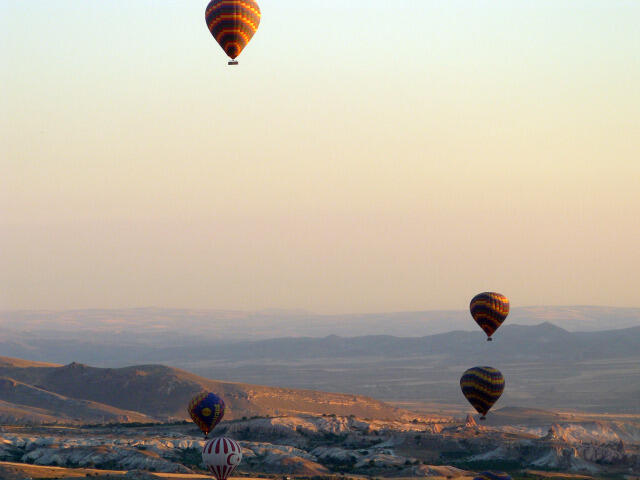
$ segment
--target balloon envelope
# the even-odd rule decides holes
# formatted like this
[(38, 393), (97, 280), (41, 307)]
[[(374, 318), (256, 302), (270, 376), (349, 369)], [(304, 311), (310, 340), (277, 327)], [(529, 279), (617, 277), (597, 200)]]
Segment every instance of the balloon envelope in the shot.
[(476, 322), (485, 332), (490, 339), (494, 333), (508, 316), (510, 307), (508, 298), (501, 294), (493, 292), (485, 292), (477, 295), (470, 301), (470, 311), (472, 316)]
[(464, 372), (460, 380), (460, 383), (463, 394), (472, 406), (484, 417), (502, 394), (504, 390), (505, 384), (504, 378), (500, 371), (492, 367), (474, 367)]
[(504, 472), (490, 472), (486, 471), (488, 472), (483, 472), (474, 478), (474, 480), (512, 480), (511, 476)]
[(208, 441), (205, 443), (202, 454), (203, 462), (207, 468), (213, 473), (217, 480), (226, 480), (241, 462), (242, 458), (242, 450), (240, 445), (234, 440), (224, 437), (219, 437)]
[(206, 435), (221, 421), (224, 415), (225, 407), (224, 401), (215, 394), (207, 392), (202, 392), (194, 397), (191, 401), (188, 408), (189, 413), (194, 422), (203, 432)]
[(211, 0), (206, 8), (205, 17), (209, 31), (230, 58), (234, 59), (239, 55), (249, 42), (257, 30), (260, 22), (261, 16), (260, 8), (255, 0)]

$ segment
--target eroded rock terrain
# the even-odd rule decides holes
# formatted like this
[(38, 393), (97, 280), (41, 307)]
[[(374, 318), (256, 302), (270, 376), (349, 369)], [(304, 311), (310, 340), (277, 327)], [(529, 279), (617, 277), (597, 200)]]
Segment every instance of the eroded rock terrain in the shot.
[[(302, 416), (264, 417), (222, 422), (214, 434), (230, 436), (240, 441), (244, 451), (240, 474), (279, 474), (313, 476), (344, 474), (396, 477), (464, 477), (486, 468), (516, 471), (535, 468), (587, 474), (640, 474), (640, 428), (638, 424), (609, 421), (578, 423), (556, 423), (543, 428), (538, 425), (480, 426), (472, 419), (392, 421), (370, 420), (353, 417)], [(121, 425), (86, 427), (3, 427), (0, 431), (0, 460), (51, 466), (179, 473), (201, 472), (200, 453), (204, 441), (191, 424), (179, 423), (136, 427)]]

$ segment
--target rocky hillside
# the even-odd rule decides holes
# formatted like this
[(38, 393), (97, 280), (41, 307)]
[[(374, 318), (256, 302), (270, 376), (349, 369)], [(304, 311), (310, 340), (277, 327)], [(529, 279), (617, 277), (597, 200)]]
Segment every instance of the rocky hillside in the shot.
[(318, 414), (355, 415), (368, 418), (393, 420), (410, 416), (407, 412), (369, 398), (360, 396), (260, 386), (210, 380), (178, 369), (157, 365), (148, 365), (114, 369), (95, 368), (76, 363), (60, 366), (2, 358), (0, 362), (0, 415), (15, 420), (23, 419), (32, 422), (47, 422), (54, 417), (58, 422), (87, 423), (114, 422), (145, 422), (160, 420), (187, 418), (186, 406), (193, 396), (203, 390), (213, 391), (222, 396), (228, 405), (227, 419), (257, 416), (296, 414)]

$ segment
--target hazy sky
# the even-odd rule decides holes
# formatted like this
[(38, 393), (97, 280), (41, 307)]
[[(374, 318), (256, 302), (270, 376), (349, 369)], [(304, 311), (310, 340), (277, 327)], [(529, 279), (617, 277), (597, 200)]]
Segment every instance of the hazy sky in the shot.
[(262, 24), (236, 67), (227, 67), (224, 53), (209, 35), (204, 22), (205, 1), (122, 0), (90, 1), (0, 0), (0, 309), (24, 309), (149, 306), (250, 309), (281, 307), (327, 312), (362, 312), (466, 307), (475, 292), (494, 289), (511, 297), (512, 305), (571, 304), (640, 305), (640, 1), (261, 0)]

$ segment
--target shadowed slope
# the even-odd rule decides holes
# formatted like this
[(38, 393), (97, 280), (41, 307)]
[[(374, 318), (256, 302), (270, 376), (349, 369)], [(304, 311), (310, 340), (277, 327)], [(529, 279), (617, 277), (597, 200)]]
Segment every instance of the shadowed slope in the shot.
[[(188, 419), (186, 405), (195, 394), (203, 390), (210, 390), (223, 397), (228, 407), (226, 420), (246, 416), (296, 414), (300, 413), (350, 415), (381, 419), (395, 419), (408, 415), (406, 412), (370, 398), (353, 395), (269, 387), (211, 380), (178, 369), (157, 365), (150, 365), (111, 369), (95, 368), (80, 364), (73, 363), (62, 367), (41, 366), (37, 367), (0, 367), (0, 376), (6, 377), (0, 383), (0, 399), (18, 405), (45, 405), (54, 400), (58, 402), (84, 401), (97, 403), (121, 411), (138, 412), (147, 418), (160, 419)], [(96, 415), (101, 415), (105, 409), (101, 407)], [(94, 405), (84, 403), (87, 409)], [(43, 400), (48, 394), (50, 401)], [(131, 421), (143, 421), (137, 418)]]

